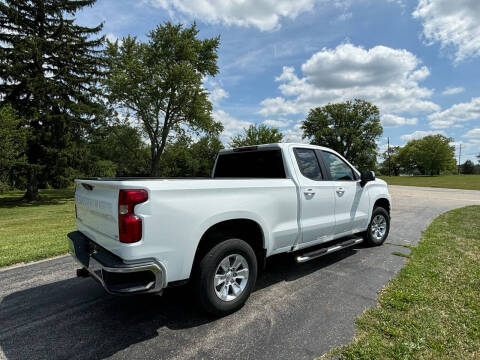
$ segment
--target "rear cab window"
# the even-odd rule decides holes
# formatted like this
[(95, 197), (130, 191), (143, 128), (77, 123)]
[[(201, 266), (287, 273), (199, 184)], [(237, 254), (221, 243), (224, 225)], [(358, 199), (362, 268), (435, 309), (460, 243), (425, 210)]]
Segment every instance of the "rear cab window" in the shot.
[(286, 178), (286, 174), (281, 149), (271, 149), (265, 150), (244, 151), (238, 151), (230, 153), (221, 153), (218, 157), (213, 176), (215, 178)]
[(294, 148), (294, 152), (297, 163), (300, 171), (303, 176), (309, 179), (317, 181), (323, 180), (323, 177), (317, 157), (314, 149), (302, 148)]

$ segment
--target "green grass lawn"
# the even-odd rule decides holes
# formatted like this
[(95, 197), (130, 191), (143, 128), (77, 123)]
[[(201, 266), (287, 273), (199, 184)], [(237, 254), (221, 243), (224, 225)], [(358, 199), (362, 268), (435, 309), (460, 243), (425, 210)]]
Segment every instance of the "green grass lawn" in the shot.
[(27, 262), (47, 258), (67, 252), (66, 234), (75, 228), (74, 204), (73, 199), (74, 189), (65, 189), (61, 190), (40, 190), (41, 201), (29, 204), (20, 201), (23, 192), (15, 191), (0, 195), (0, 267), (22, 262)]
[(328, 358), (334, 355), (341, 359), (480, 359), (480, 206), (471, 206), (464, 208), (450, 211), (437, 218), (426, 230), (418, 246), (413, 248), (407, 264), (382, 292), (379, 297), (379, 304), (376, 308), (366, 311), (357, 321), (357, 331), (354, 342), (323, 357)]
[(420, 186), (433, 187), (446, 188), (459, 189), (480, 190), (480, 175), (442, 175), (438, 176), (397, 176), (387, 177), (381, 176), (380, 178), (386, 181), (388, 184), (393, 185)]

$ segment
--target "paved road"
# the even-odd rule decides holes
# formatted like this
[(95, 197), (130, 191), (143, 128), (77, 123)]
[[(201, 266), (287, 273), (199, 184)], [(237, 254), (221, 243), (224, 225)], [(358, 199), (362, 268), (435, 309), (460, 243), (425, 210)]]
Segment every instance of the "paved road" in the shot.
[[(270, 260), (266, 272), (259, 278), (257, 287), (246, 306), (238, 312), (221, 319), (215, 319), (204, 314), (197, 308), (187, 288), (178, 288), (167, 291), (163, 297), (152, 296), (121, 298), (106, 295), (93, 280), (73, 277), (73, 264), (68, 256), (26, 266), (0, 271), (0, 358), (15, 359), (93, 358), (144, 359), (234, 358), (251, 359), (311, 359), (324, 353), (333, 347), (348, 343), (354, 335), (354, 319), (366, 309), (375, 306), (377, 294), (404, 264), (405, 258), (393, 255), (392, 251), (408, 251), (402, 247), (386, 244), (375, 248), (362, 247), (337, 253), (299, 265), (287, 256), (278, 256)], [(480, 191), (468, 191), (390, 186), (394, 204), (391, 234), (387, 242), (398, 244), (416, 244), (423, 230), (433, 218), (446, 210), (467, 205), (480, 204)]]

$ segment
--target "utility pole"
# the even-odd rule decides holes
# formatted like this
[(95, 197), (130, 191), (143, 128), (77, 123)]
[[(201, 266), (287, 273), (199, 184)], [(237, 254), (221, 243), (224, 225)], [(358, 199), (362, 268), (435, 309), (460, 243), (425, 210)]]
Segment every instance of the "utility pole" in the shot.
[(459, 156), (458, 165), (458, 174), (462, 173), (461, 172), (461, 152), (462, 144), (460, 144)]
[(388, 175), (390, 178), (391, 174), (391, 169), (390, 154), (389, 137), (387, 137), (387, 148), (388, 164)]

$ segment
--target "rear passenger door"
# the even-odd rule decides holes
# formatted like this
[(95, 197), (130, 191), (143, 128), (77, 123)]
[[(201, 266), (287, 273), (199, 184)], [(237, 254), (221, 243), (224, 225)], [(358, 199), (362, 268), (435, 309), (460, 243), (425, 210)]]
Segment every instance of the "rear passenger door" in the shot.
[(334, 185), (335, 209), (335, 217), (336, 223), (334, 232), (336, 236), (341, 235), (346, 235), (362, 231), (366, 229), (368, 222), (369, 200), (368, 192), (360, 184), (360, 180), (353, 168), (337, 155), (331, 152), (325, 150), (321, 152), (328, 175)]
[(322, 167), (315, 149), (309, 148), (295, 147), (292, 149), (295, 161), (296, 160), (294, 164), (299, 185), (300, 197), (300, 219), (303, 238), (299, 244), (301, 247), (332, 240), (335, 226), (334, 205), (335, 207), (334, 190), (334, 184), (326, 178), (325, 171)]

